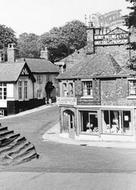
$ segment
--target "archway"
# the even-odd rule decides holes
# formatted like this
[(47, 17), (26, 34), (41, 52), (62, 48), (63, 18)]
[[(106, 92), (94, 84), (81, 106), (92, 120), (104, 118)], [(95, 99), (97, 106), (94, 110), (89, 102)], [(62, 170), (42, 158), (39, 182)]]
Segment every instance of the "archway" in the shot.
[(75, 115), (73, 111), (69, 110), (65, 110), (63, 113), (63, 132), (70, 133), (68, 134), (73, 135), (75, 132), (75, 120), (74, 122), (75, 118)]

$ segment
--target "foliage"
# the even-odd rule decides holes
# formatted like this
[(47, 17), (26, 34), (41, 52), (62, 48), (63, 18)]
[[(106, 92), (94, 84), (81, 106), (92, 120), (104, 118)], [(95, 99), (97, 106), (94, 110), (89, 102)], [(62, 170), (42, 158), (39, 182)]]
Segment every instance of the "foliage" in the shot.
[(15, 36), (15, 33), (11, 28), (4, 25), (0, 25), (0, 49), (5, 48), (7, 47), (9, 43), (13, 43), (17, 44), (17, 40)]
[[(131, 6), (129, 7), (128, 8), (132, 11), (127, 15), (125, 16), (126, 26), (128, 26), (129, 30), (131, 28), (136, 28), (136, 0), (126, 0), (126, 1), (130, 2)], [(130, 49), (136, 50), (136, 42), (131, 42), (130, 45)]]
[(70, 22), (69, 22), (65, 25), (62, 27), (58, 27), (60, 28), (55, 27), (47, 33), (44, 33), (44, 34), (40, 36), (39, 41), (40, 46), (42, 47), (47, 46), (47, 47), (49, 51), (49, 58), (52, 62), (57, 61), (67, 56), (73, 52), (76, 50), (74, 49), (79, 49), (85, 46), (86, 42), (86, 29), (85, 24), (77, 20), (74, 21)]
[(31, 33), (30, 34), (26, 33), (24, 33), (20, 35), (18, 41), (19, 57), (25, 57), (34, 58), (38, 58), (40, 53), (40, 50), (38, 46), (38, 42), (39, 36), (35, 34)]

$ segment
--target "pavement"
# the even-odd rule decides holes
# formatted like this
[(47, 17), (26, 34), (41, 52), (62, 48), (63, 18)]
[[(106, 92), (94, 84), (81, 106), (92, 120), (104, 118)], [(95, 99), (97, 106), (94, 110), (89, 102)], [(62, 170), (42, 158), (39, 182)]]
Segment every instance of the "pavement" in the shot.
[(82, 140), (69, 138), (68, 134), (60, 134), (60, 126), (58, 122), (56, 125), (51, 128), (47, 131), (45, 133), (43, 136), (43, 140), (46, 141), (51, 141), (59, 143), (71, 144), (75, 145), (84, 146), (103, 147), (108, 148), (123, 148), (132, 149), (136, 149), (136, 143), (134, 142), (124, 142), (116, 141), (118, 142), (108, 141), (96, 141)]

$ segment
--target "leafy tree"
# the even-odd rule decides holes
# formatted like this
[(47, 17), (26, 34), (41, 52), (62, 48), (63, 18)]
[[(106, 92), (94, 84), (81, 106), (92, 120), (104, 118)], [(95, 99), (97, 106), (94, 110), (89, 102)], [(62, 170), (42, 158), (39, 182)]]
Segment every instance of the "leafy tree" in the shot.
[(17, 44), (17, 40), (15, 36), (15, 33), (11, 28), (4, 25), (0, 25), (0, 49), (1, 49), (5, 48), (4, 49), (8, 46), (9, 43), (13, 43)]
[(71, 22), (69, 22), (62, 27), (57, 28), (56, 26), (47, 33), (45, 33), (39, 37), (39, 43), (41, 47), (46, 46), (48, 46), (47, 47), (49, 51), (49, 58), (52, 62), (57, 61), (67, 56), (73, 52), (74, 52), (75, 49), (79, 49), (85, 46), (86, 42), (86, 29), (85, 24), (77, 20)]
[[(129, 14), (125, 16), (126, 25), (127, 25), (129, 29), (132, 28), (136, 28), (136, 0), (125, 0), (129, 2), (130, 2), (131, 6), (129, 7), (128, 7), (131, 11)], [(136, 50), (136, 42), (131, 42), (130, 45), (130, 49), (132, 49)]]
[(19, 57), (37, 58), (38, 58), (40, 54), (40, 50), (38, 46), (38, 42), (39, 36), (35, 34), (31, 33), (30, 34), (26, 33), (24, 33), (20, 35), (18, 41)]

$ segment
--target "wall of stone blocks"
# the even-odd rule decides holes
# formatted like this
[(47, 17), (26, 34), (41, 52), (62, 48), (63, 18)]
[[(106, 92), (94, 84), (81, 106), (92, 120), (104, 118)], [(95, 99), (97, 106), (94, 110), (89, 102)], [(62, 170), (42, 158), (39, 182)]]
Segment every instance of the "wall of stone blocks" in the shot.
[(104, 80), (101, 81), (101, 105), (106, 105), (123, 106), (136, 106), (136, 99), (132, 99), (128, 98), (128, 83), (127, 78), (119, 78), (121, 79)]

